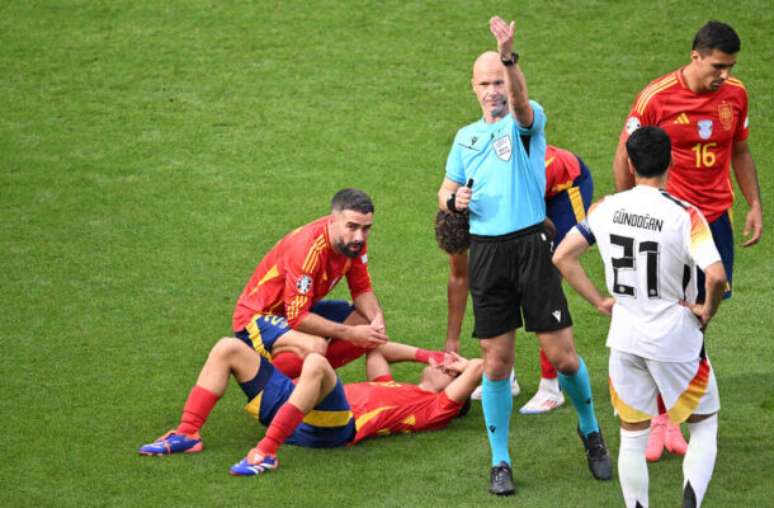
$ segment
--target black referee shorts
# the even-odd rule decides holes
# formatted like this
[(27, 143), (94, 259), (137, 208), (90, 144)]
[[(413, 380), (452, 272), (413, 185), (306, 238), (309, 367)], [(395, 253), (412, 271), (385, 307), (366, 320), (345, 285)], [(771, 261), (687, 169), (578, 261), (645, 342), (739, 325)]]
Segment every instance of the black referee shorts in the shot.
[(473, 336), (480, 339), (492, 338), (525, 325), (526, 330), (532, 332), (548, 332), (562, 329), (573, 325), (561, 284), (561, 275), (552, 262), (551, 243), (541, 223), (507, 235), (493, 237), (472, 235), (469, 258), (470, 288), (473, 303), (475, 322)]

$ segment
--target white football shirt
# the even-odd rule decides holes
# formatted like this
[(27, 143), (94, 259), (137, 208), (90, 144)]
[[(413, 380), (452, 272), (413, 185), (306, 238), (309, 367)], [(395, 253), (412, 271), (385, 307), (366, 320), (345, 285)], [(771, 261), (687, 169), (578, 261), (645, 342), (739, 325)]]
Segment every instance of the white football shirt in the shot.
[(591, 206), (586, 220), (573, 229), (572, 234), (582, 233), (590, 243), (597, 242), (604, 264), (608, 291), (616, 299), (607, 341), (607, 347), (659, 361), (682, 362), (697, 358), (702, 347), (703, 337), (698, 319), (680, 301), (695, 302), (697, 292), (696, 267), (704, 268), (721, 260), (707, 222), (698, 209), (660, 189), (641, 185), (630, 190), (607, 197)]

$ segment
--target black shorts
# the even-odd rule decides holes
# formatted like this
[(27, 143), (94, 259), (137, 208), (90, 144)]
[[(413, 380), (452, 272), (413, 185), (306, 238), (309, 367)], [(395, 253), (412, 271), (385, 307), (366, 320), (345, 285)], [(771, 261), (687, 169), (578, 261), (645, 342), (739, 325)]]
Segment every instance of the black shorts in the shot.
[(469, 260), (470, 288), (473, 303), (475, 322), (473, 336), (480, 339), (492, 338), (522, 326), (522, 310), (526, 330), (532, 332), (546, 332), (558, 330), (571, 326), (572, 322), (566, 299), (562, 290), (560, 273), (552, 263), (551, 244), (542, 223), (507, 235), (493, 237), (471, 235), (471, 243)]

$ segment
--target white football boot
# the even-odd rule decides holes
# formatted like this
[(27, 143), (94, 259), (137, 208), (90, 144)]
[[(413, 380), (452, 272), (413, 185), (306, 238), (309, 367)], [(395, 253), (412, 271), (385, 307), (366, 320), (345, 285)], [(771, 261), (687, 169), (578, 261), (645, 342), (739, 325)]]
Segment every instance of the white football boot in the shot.
[[(515, 371), (512, 369), (510, 376), (511, 390), (512, 396), (517, 397), (520, 393), (520, 387), (517, 380), (515, 376)], [(481, 400), (482, 396), (482, 386), (479, 384), (471, 394), (471, 399), (476, 400)]]
[(540, 414), (548, 412), (562, 405), (565, 400), (559, 386), (558, 378), (551, 379), (541, 378), (537, 392), (525, 405), (520, 408), (519, 412), (526, 415), (535, 414)]

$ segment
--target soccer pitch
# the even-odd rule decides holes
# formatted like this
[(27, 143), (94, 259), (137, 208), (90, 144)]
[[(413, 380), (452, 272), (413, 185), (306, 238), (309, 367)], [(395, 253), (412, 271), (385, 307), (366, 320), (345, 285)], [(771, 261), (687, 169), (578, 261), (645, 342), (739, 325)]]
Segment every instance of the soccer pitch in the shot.
[[(759, 246), (736, 250), (734, 298), (724, 303), (708, 331), (705, 342), (717, 374), (722, 403), (717, 464), (704, 506), (770, 506), (774, 457), (774, 381), (772, 376), (774, 273), (771, 207), (774, 190), (774, 37), (770, 1), (546, 2), (295, 2), (7, 1), (0, 3), (0, 263), (3, 273), (0, 320), (0, 365), (3, 381), (0, 506), (162, 505), (371, 506), (459, 506), (506, 503), (532, 507), (623, 505), (618, 483), (592, 481), (575, 429), (576, 417), (569, 403), (548, 415), (512, 417), (511, 448), (518, 491), (515, 498), (497, 499), (488, 494), (489, 456), (480, 404), (444, 431), (371, 440), (348, 449), (314, 450), (286, 446), (280, 450), (281, 469), (259, 478), (232, 478), (226, 473), (264, 433), (263, 427), (241, 410), (245, 398), (234, 382), (203, 430), (205, 453), (159, 459), (138, 456), (135, 449), (176, 425), (182, 404), (215, 340), (229, 333), (234, 301), (263, 254), (286, 232), (327, 212), (330, 197), (339, 188), (353, 186), (369, 191), (377, 208), (369, 248), (369, 267), (393, 340), (440, 349), (445, 335), (447, 260), (434, 243), (432, 224), (446, 156), (457, 128), (481, 116), (469, 84), (471, 64), (480, 52), (495, 47), (486, 22), (494, 14), (516, 21), (516, 43), (531, 96), (546, 108), (548, 142), (577, 152), (593, 171), (596, 198), (613, 191), (612, 160), (618, 136), (636, 93), (651, 80), (688, 62), (692, 34), (709, 18), (731, 23), (743, 41), (734, 74), (745, 83), (750, 97), (750, 146), (758, 168), (764, 204), (764, 234)], [(600, 422), (615, 462), (619, 438), (607, 391), (606, 320), (568, 288), (577, 345), (589, 368)], [(676, 506), (681, 496), (681, 459), (668, 456), (650, 467), (651, 505)], [(539, 378), (537, 344), (533, 335), (518, 333), (516, 367), (522, 390), (515, 409), (531, 397)], [(739, 248), (747, 205), (738, 191), (734, 223)], [(463, 329), (462, 353), (477, 356), (469, 314)], [(395, 366), (396, 380), (418, 379), (419, 365)], [(363, 379), (362, 361), (340, 371), (345, 382)], [(590, 254), (585, 264), (601, 286), (601, 262)]]

